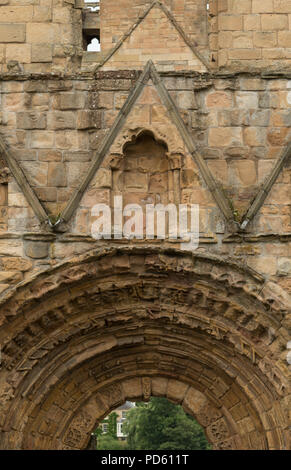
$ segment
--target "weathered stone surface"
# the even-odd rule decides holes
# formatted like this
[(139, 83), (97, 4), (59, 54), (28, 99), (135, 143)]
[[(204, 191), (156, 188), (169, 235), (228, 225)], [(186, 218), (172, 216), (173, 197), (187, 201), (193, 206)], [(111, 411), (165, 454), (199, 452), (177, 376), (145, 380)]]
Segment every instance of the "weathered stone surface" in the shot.
[(51, 149), (46, 149), (44, 150), (39, 150), (38, 153), (38, 157), (39, 161), (48, 162), (61, 161), (62, 159), (62, 154), (60, 151)]
[(289, 258), (281, 258), (278, 262), (278, 275), (281, 276), (286, 276), (290, 275), (291, 271), (291, 259)]
[(6, 49), (6, 60), (9, 65), (10, 60), (11, 61), (13, 65), (14, 61), (15, 61), (27, 64), (31, 62), (31, 46), (28, 44), (7, 44)]
[(206, 103), (208, 107), (212, 107), (227, 108), (232, 106), (232, 97), (231, 95), (221, 91), (221, 92), (210, 93), (207, 97)]
[(35, 259), (39, 259), (46, 258), (48, 255), (48, 243), (40, 242), (26, 242), (25, 248), (25, 252), (28, 257)]
[(0, 38), (0, 42), (3, 43), (21, 43), (25, 42), (25, 33), (26, 29), (25, 24), (24, 24), (23, 24), (1, 23)]
[(52, 62), (52, 48), (51, 44), (45, 44), (33, 44), (31, 47), (31, 62), (34, 63), (48, 63)]
[(47, 185), (48, 175), (48, 164), (44, 162), (41, 163), (36, 166), (33, 162), (30, 162), (26, 161), (21, 163), (21, 165), (24, 170), (28, 176), (28, 178), (30, 182), (33, 186), (45, 186)]
[(65, 110), (73, 110), (83, 108), (85, 103), (85, 99), (84, 95), (80, 92), (75, 92), (77, 93), (62, 93), (56, 97), (56, 103), (55, 105), (56, 109)]
[(56, 130), (71, 129), (75, 129), (76, 125), (76, 116), (74, 112), (72, 111), (58, 111), (50, 113), (49, 112), (48, 119), (48, 127), (51, 129)]
[(19, 112), (21, 113), (17, 113), (17, 127), (21, 129), (45, 129), (46, 127), (46, 115), (42, 113), (26, 112)]
[(240, 128), (234, 128), (228, 127), (230, 128), (224, 127), (226, 128), (213, 128), (209, 130), (209, 145), (216, 147), (232, 146), (242, 144), (242, 132)]
[[(0, 195), (0, 449), (85, 449), (94, 425), (125, 400), (148, 400), (152, 396), (166, 397), (182, 406), (201, 423), (214, 449), (290, 449), (288, 433), (290, 417), (290, 380), (287, 358), (290, 333), (291, 258), (290, 159), (287, 146), (291, 136), (290, 22), (291, 10), (290, 0), (235, 0), (211, 2), (207, 11), (204, 0), (157, 3), (146, 13), (151, 1), (106, 0), (99, 14), (85, 15), (75, 1), (0, 0), (0, 126), (1, 136)], [(195, 251), (174, 238), (170, 218), (165, 214), (166, 238), (112, 238), (95, 240), (91, 230), (99, 216), (92, 210), (95, 204), (113, 205), (115, 196), (123, 197), (123, 204), (138, 204), (144, 212), (147, 204), (162, 204), (176, 210), (179, 204), (199, 204), (199, 245)], [(85, 25), (99, 24), (101, 31), (101, 53), (85, 51), (87, 38), (82, 36), (82, 17)], [(140, 73), (150, 58), (160, 75), (151, 66), (149, 77)], [(108, 54), (126, 32), (123, 42), (105, 63)], [(154, 236), (163, 223), (159, 219), (149, 235)]]
[(102, 168), (97, 172), (97, 173), (92, 183), (92, 186), (98, 188), (111, 188), (112, 186), (112, 171), (108, 169)]
[(56, 163), (52, 162), (48, 164), (48, 186), (57, 187), (59, 187), (66, 186), (67, 182), (66, 177), (65, 165), (62, 163)]
[(78, 111), (77, 116), (77, 128), (81, 130), (90, 129), (100, 129), (102, 126), (102, 115), (100, 111), (97, 111), (85, 110), (83, 111)]

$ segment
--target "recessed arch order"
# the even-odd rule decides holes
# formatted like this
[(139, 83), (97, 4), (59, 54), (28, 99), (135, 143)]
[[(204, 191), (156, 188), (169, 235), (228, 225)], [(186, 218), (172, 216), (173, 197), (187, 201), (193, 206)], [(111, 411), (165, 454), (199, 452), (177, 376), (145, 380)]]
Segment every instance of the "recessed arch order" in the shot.
[(288, 333), (289, 304), (282, 290), (253, 271), (232, 261), (215, 256), (150, 246), (131, 245), (96, 249), (44, 272), (17, 286), (0, 301), (0, 342), (2, 349), (0, 412), (0, 449), (85, 449), (91, 433), (99, 419), (127, 399), (147, 399), (151, 396), (164, 396), (181, 405), (200, 422), (215, 449), (290, 449), (288, 414), (290, 407), (290, 396), (288, 367), (283, 351)]

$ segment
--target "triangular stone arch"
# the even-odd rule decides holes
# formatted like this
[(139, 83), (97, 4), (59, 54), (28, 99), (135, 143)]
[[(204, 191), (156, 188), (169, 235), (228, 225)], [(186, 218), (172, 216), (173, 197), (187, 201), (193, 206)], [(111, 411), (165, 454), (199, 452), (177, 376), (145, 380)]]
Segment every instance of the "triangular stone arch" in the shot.
[(177, 22), (173, 15), (162, 2), (155, 0), (152, 3), (139, 18), (116, 44), (105, 56), (100, 63), (97, 64), (94, 71), (95, 72), (102, 68), (117, 52), (121, 48), (124, 43), (147, 17), (152, 10), (152, 9), (156, 7), (160, 9), (168, 19), (170, 24), (176, 29), (177, 33), (192, 52), (194, 56), (201, 64), (205, 68), (205, 72), (209, 71), (210, 67), (209, 63), (201, 54), (198, 50), (193, 44), (187, 35)]
[(116, 138), (119, 134), (132, 108), (138, 99), (149, 80), (152, 80), (154, 86), (173, 123), (196, 164), (203, 179), (207, 187), (224, 216), (227, 221), (233, 221), (233, 215), (230, 206), (219, 185), (214, 178), (203, 158), (197, 151), (192, 138), (173, 100), (164, 85), (152, 61), (149, 61), (124, 105), (117, 117), (109, 133), (102, 143), (99, 151), (96, 155), (86, 176), (69, 202), (61, 217), (64, 222), (68, 222), (71, 218), (76, 210), (85, 192)]
[[(95, 155), (89, 170), (79, 187), (70, 200), (61, 217), (64, 222), (69, 221), (76, 209), (82, 197), (116, 137), (119, 133), (130, 111), (140, 95), (147, 82), (151, 79), (161, 99), (162, 100), (187, 147), (197, 165), (202, 176), (206, 184), (217, 204), (227, 221), (234, 222), (235, 218), (227, 198), (202, 157), (197, 152), (191, 136), (179, 113), (178, 109), (164, 85), (152, 61), (149, 61), (131, 93), (116, 119), (110, 131), (104, 140), (99, 151)], [(4, 143), (3, 137), (0, 136), (0, 151), (2, 156), (23, 193), (41, 223), (48, 222), (49, 216), (46, 210), (41, 203), (32, 187), (30, 185), (23, 171), (11, 152)], [(270, 174), (265, 180), (254, 199), (251, 203), (245, 215), (237, 228), (244, 230), (259, 212), (278, 177), (291, 155), (291, 142), (285, 149), (275, 164)]]

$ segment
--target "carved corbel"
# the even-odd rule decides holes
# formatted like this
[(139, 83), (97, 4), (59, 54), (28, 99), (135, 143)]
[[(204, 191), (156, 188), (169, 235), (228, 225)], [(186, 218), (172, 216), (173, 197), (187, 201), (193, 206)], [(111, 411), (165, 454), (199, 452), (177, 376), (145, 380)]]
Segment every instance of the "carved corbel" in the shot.
[(109, 168), (110, 166), (111, 170), (122, 170), (123, 159), (123, 155), (119, 153), (114, 153), (110, 155)]
[(150, 398), (152, 393), (152, 389), (151, 378), (149, 377), (143, 377), (142, 379), (143, 397), (145, 401), (148, 401)]
[(0, 170), (0, 184), (8, 184), (11, 173), (9, 168), (4, 166)]

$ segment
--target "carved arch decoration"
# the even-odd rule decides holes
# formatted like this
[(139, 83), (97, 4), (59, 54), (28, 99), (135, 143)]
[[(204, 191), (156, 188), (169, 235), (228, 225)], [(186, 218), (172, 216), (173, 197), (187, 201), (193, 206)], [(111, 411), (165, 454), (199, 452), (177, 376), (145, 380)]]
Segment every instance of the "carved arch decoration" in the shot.
[(134, 144), (142, 134), (147, 134), (151, 135), (156, 143), (164, 146), (167, 150), (167, 157), (171, 158), (177, 155), (182, 155), (185, 151), (181, 144), (175, 137), (170, 135), (165, 131), (164, 126), (162, 126), (158, 123), (154, 125), (150, 125), (150, 124), (145, 127), (137, 127), (133, 129), (130, 127), (125, 128), (124, 130), (118, 137), (114, 142), (110, 149), (110, 153), (123, 155), (125, 150), (128, 145)]
[[(203, 420), (202, 411), (188, 407), (205, 428), (209, 438), (216, 448), (270, 449), (290, 449), (289, 421), (290, 401), (290, 372), (286, 363), (286, 342), (290, 320), (290, 298), (282, 289), (253, 271), (232, 261), (215, 256), (149, 247), (126, 246), (89, 252), (35, 276), (3, 295), (0, 301), (0, 341), (2, 345), (0, 412), (0, 449), (29, 449), (80, 448), (85, 445), (96, 421), (126, 398), (133, 398), (124, 384), (138, 381), (143, 390), (135, 397), (148, 399), (150, 395), (166, 396), (182, 404), (187, 409), (188, 393), (200, 393), (216, 419), (207, 424)], [(167, 389), (160, 388), (167, 381)], [(96, 410), (95, 416), (92, 410), (92, 402)]]

